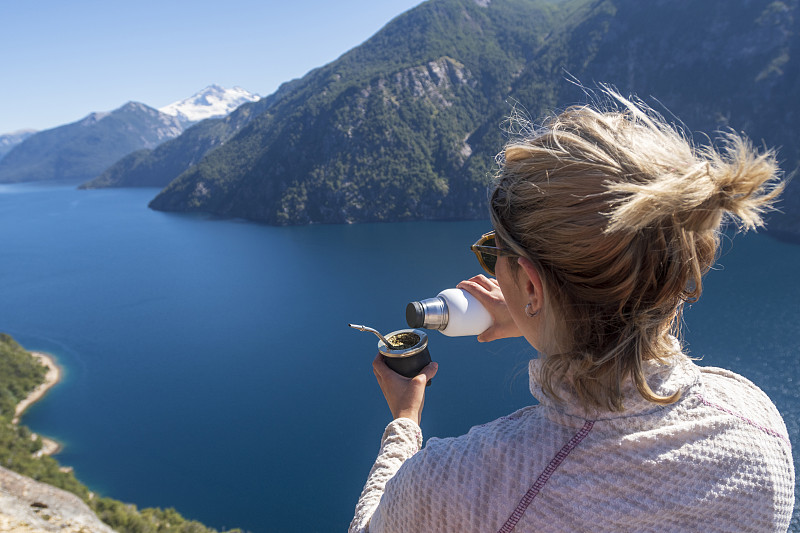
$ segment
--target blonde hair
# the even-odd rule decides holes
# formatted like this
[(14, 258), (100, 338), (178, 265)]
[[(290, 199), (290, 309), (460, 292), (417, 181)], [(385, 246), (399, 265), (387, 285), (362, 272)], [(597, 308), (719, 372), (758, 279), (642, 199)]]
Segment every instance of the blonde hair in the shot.
[(622, 411), (621, 384), (630, 377), (643, 398), (662, 405), (678, 400), (679, 392), (664, 398), (650, 389), (642, 369), (646, 360), (662, 361), (674, 351), (672, 335), (678, 336), (683, 302), (695, 301), (702, 292), (702, 278), (716, 260), (720, 227), (725, 217), (736, 221), (744, 230), (763, 225), (762, 214), (769, 209), (783, 188), (773, 150), (758, 153), (747, 139), (730, 132), (724, 135), (718, 148), (711, 145), (697, 148), (682, 131), (643, 104), (631, 102), (608, 88), (603, 91), (612, 99), (602, 112), (589, 106), (572, 107), (544, 122), (543, 128), (524, 139), (508, 143), (499, 157), (500, 169), (490, 192), (490, 217), (500, 241), (535, 264), (543, 280), (545, 302), (542, 318), (549, 342), (545, 346), (540, 378), (545, 392), (558, 399), (553, 386), (560, 382), (573, 386), (583, 406)]

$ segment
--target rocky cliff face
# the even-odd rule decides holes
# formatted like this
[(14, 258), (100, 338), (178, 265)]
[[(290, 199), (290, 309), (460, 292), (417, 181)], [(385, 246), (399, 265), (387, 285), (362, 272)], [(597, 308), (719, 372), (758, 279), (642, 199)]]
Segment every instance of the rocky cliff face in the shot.
[(73, 494), (21, 475), (0, 466), (0, 531), (12, 531), (22, 533), (48, 533), (52, 532), (67, 533), (115, 533), (112, 529), (101, 521), (97, 517), (82, 500)]

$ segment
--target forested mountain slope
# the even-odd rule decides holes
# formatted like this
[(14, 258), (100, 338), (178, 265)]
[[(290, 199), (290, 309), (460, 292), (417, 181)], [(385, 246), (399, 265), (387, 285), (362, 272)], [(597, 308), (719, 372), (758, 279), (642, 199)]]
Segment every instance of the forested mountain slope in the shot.
[[(687, 130), (708, 132), (727, 127), (746, 132), (757, 144), (779, 147), (784, 169), (791, 170), (798, 164), (798, 62), (797, 1), (743, 0), (655, 0), (651, 2), (623, 0), (430, 0), (394, 19), (368, 41), (329, 64), (309, 73), (240, 131), (174, 180), (150, 205), (159, 210), (198, 211), (277, 224), (293, 224), (485, 217), (485, 189), (498, 151), (508, 134), (505, 119), (515, 108), (535, 120), (547, 111), (587, 100), (582, 88), (567, 80), (576, 79), (589, 88), (600, 82), (614, 85), (624, 94), (635, 93), (668, 116), (681, 117)], [(775, 227), (796, 228), (798, 224), (797, 190), (789, 190), (784, 208), (789, 214), (774, 222)]]

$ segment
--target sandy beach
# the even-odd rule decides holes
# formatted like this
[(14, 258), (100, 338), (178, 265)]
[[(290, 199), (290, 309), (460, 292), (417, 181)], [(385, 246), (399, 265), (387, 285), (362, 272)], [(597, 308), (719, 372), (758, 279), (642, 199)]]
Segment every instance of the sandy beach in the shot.
[[(29, 352), (47, 368), (44, 382), (33, 390), (28, 396), (17, 404), (14, 417), (12, 423), (17, 424), (21, 416), (28, 407), (45, 396), (48, 391), (60, 381), (61, 377), (61, 370), (52, 356), (42, 352)], [(61, 448), (60, 444), (53, 440), (42, 436), (43, 447), (39, 453), (50, 455), (57, 453)]]

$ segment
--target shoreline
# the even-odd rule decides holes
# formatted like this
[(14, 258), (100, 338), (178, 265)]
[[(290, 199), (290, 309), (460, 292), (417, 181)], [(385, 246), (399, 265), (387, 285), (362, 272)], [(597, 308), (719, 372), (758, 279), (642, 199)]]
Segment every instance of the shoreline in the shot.
[[(17, 404), (12, 424), (19, 424), (20, 418), (29, 407), (44, 397), (50, 389), (59, 383), (62, 377), (62, 372), (55, 359), (52, 355), (43, 352), (29, 351), (29, 353), (47, 368), (43, 383), (38, 386), (25, 398)], [(62, 448), (61, 444), (54, 440), (46, 437), (40, 436), (43, 445), (41, 450), (37, 453), (45, 455), (53, 455), (59, 452)]]

